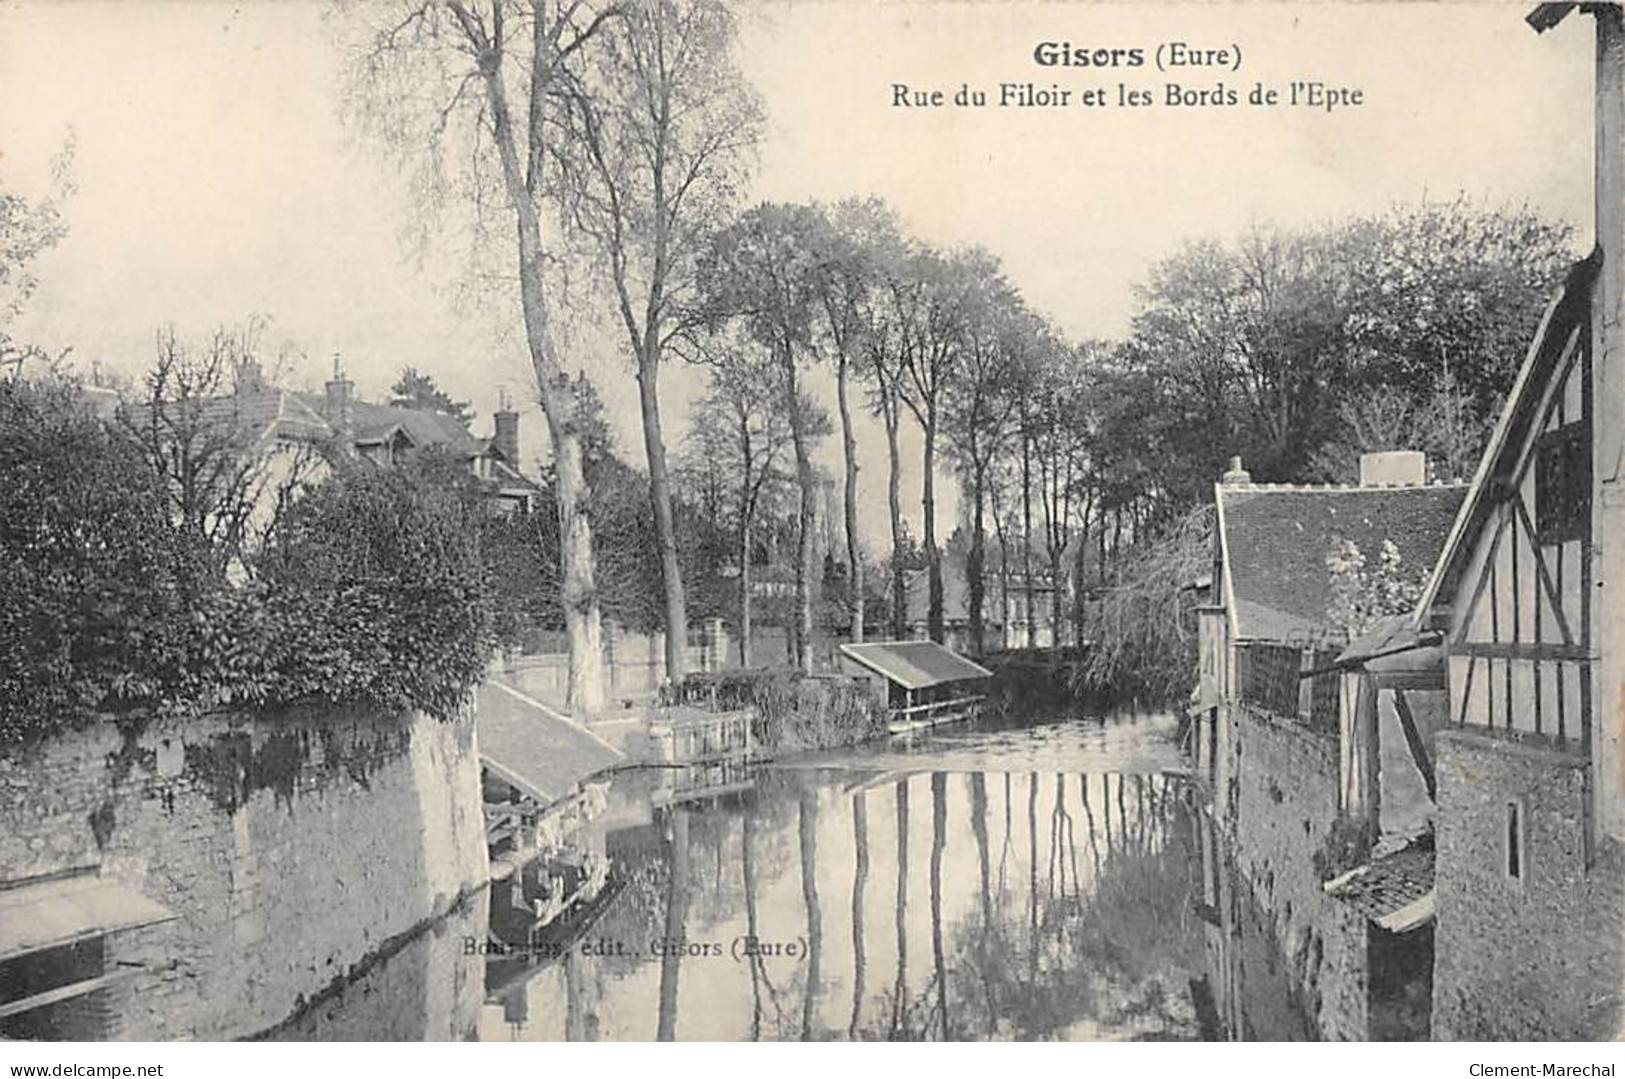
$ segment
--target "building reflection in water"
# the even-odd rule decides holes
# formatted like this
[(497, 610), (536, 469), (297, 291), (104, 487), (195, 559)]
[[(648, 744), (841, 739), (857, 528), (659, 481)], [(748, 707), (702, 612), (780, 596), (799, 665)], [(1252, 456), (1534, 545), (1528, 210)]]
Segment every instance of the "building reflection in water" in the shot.
[[(759, 769), (712, 798), (663, 776), (618, 775), (606, 811), (560, 849), (410, 943), (289, 1028), (288, 1037), (521, 1039), (540, 1040), (1298, 1038), (1310, 1035), (1267, 926), (1242, 888), (1200, 799), (1170, 748), (1166, 771), (1092, 772)], [(510, 954), (470, 955), (470, 941), (505, 943)]]

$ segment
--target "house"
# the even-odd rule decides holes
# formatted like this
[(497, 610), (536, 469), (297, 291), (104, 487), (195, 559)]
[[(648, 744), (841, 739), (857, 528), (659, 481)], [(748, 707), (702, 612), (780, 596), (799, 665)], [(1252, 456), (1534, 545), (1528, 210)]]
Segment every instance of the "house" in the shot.
[(1432, 758), (1437, 807), (1432, 903), (1435, 923), (1431, 1034), (1438, 1039), (1592, 1039), (1618, 1036), (1625, 957), (1625, 785), (1620, 748), (1625, 622), (1609, 584), (1625, 578), (1624, 545), (1604, 542), (1625, 528), (1621, 485), (1625, 392), (1620, 320), (1625, 292), (1625, 27), (1616, 5), (1541, 4), (1527, 19), (1537, 31), (1551, 30), (1577, 9), (1595, 17), (1596, 252), (1573, 267), (1542, 320), (1464, 501), (1414, 612), (1357, 641), (1341, 659), (1375, 692), (1394, 679), (1421, 686), (1436, 700), (1433, 719), (1416, 725)]
[[(983, 642), (986, 649), (1051, 648), (1057, 639), (1054, 615), (1055, 583), (1048, 570), (1035, 566), (1030, 584), (1018, 565), (1003, 571), (991, 557), (986, 566), (983, 605)], [(958, 651), (976, 650), (971, 627), (969, 585), (964, 553), (949, 548), (942, 553), (944, 643)], [(904, 579), (908, 630), (911, 637), (922, 640), (929, 636), (929, 575), (925, 569), (910, 570)], [(1060, 638), (1064, 643), (1070, 631), (1065, 614), (1072, 609), (1066, 582), (1061, 583), (1063, 617)], [(1032, 616), (1031, 634), (1028, 623), (1028, 611)]]
[(260, 458), (267, 477), (262, 487), (272, 493), (321, 479), (339, 457), (388, 468), (403, 461), (413, 451), (435, 447), (463, 461), (488, 494), (493, 513), (528, 513), (534, 509), (542, 490), (519, 470), (518, 414), (505, 406), (494, 413), (492, 437), (482, 439), (471, 434), (456, 417), (444, 413), (357, 400), (352, 382), (337, 370), (320, 395), (282, 389), (267, 382), (257, 363), (249, 360), (239, 365), (232, 393), (204, 401), (205, 417), (233, 428), (243, 450)]
[(1603, 457), (1601, 396), (1620, 393), (1618, 344), (1607, 342), (1598, 308), (1611, 286), (1596, 255), (1575, 266), (1542, 323), (1408, 631), (1418, 648), (1430, 647), (1447, 712), (1437, 739), (1437, 948), (1433, 1005), (1436, 1038), (1590, 1038), (1616, 1035), (1620, 1018), (1625, 865), (1619, 845), (1618, 677), (1616, 604), (1604, 589), (1610, 579), (1601, 560), (1610, 508), (1604, 477), (1618, 474), (1618, 457)]
[(1365, 454), (1359, 485), (1257, 485), (1235, 459), (1217, 487), (1213, 570), (1199, 614), (1199, 678), (1193, 706), (1194, 772), (1212, 791), (1212, 803), (1238, 871), (1261, 906), (1274, 916), (1274, 944), (1290, 963), (1321, 1037), (1351, 1039), (1425, 1036), (1430, 951), (1428, 920), (1415, 906), (1431, 886), (1431, 856), (1425, 844), (1432, 809), (1428, 787), (1395, 708), (1372, 714), (1382, 735), (1382, 796), (1370, 800), (1389, 808), (1380, 820), (1350, 798), (1352, 699), (1337, 661), (1350, 642), (1335, 565), (1364, 563), (1374, 574), (1386, 551), (1387, 574), (1419, 583), (1433, 564), (1467, 491), (1463, 485), (1424, 485), (1425, 463), (1419, 453)]

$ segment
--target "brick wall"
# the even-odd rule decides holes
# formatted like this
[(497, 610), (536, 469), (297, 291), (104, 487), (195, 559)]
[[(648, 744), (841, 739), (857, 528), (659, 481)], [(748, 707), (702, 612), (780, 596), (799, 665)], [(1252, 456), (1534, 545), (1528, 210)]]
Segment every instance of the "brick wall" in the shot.
[[(1586, 863), (1584, 814), (1587, 796), (1587, 761), (1575, 755), (1510, 742), (1491, 734), (1456, 729), (1438, 734), (1437, 916), (1432, 1035), (1440, 1040), (1615, 1038), (1620, 1027), (1625, 858), (1612, 840), (1601, 843), (1589, 868)], [(1507, 877), (1507, 804), (1521, 802), (1526, 852), (1520, 881)]]
[(347, 713), (253, 718), (233, 714), (155, 723), (130, 738), (105, 725), (58, 738), (23, 754), (0, 757), (0, 880), (9, 882), (87, 867), (136, 888), (179, 914), (176, 920), (109, 938), (107, 963), (140, 962), (146, 972), (96, 996), (113, 1012), (109, 1035), (133, 1039), (221, 1039), (248, 1035), (278, 1024), (390, 940), (443, 913), (488, 877), (473, 720), (454, 722)]
[(1338, 746), (1335, 736), (1240, 705), (1230, 709), (1229, 763), (1232, 848), (1236, 864), (1273, 934), (1273, 948), (1287, 965), (1289, 981), (1322, 1038), (1358, 1040), (1367, 1037), (1367, 959), (1365, 922), (1323, 894), (1324, 860), (1338, 812)]

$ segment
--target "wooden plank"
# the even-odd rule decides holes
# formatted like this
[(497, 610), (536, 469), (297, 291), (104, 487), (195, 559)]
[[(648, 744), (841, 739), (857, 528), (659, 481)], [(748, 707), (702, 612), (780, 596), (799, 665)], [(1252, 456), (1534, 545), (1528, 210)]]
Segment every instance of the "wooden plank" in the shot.
[(145, 967), (127, 967), (97, 977), (69, 984), (0, 1005), (0, 1018), (5, 1018), (41, 1008), (116, 985), (133, 977), (143, 971)]
[[(1523, 528), (1529, 536), (1535, 551), (1534, 563), (1540, 583), (1551, 606), (1553, 617), (1565, 644), (1574, 644), (1574, 636), (1565, 616), (1560, 591), (1547, 566), (1543, 551), (1534, 540), (1536, 533), (1522, 498), (1514, 500), (1515, 507)], [(1536, 640), (1539, 641), (1539, 620), (1536, 624)]]
[(1457, 722), (1464, 725), (1468, 723), (1467, 715), (1471, 707), (1474, 678), (1479, 661), (1479, 656), (1468, 656), (1467, 670), (1462, 695), (1460, 707), (1457, 713)]
[(1424, 780), (1429, 798), (1437, 802), (1436, 778), (1433, 764), (1428, 755), (1425, 744), (1420, 734), (1413, 714), (1403, 690), (1397, 690), (1393, 693), (1396, 712), (1410, 752)]
[(1583, 646), (1552, 643), (1536, 644), (1529, 642), (1491, 641), (1468, 641), (1452, 649), (1453, 654), (1469, 655), (1489, 659), (1530, 661), (1535, 660), (1560, 661), (1577, 661), (1589, 659), (1589, 654)]
[(1464, 640), (1474, 621), (1484, 594), (1489, 589), (1499, 548), (1507, 527), (1507, 518), (1503, 515), (1497, 525), (1489, 546), (1480, 567), (1479, 577), (1472, 596), (1464, 610), (1464, 614), (1457, 635), (1457, 641)]

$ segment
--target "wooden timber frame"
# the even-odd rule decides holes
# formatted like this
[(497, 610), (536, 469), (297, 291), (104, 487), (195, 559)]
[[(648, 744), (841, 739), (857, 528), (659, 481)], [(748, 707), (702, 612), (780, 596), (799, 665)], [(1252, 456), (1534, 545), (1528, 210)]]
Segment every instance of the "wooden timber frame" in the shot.
[(1591, 669), (1594, 659), (1590, 448), (1593, 436), (1591, 294), (1598, 264), (1596, 256), (1574, 267), (1561, 294), (1550, 304), (1419, 608), (1429, 628), (1444, 631), (1451, 722), (1460, 727), (1483, 728), (1590, 756), (1594, 720)]

